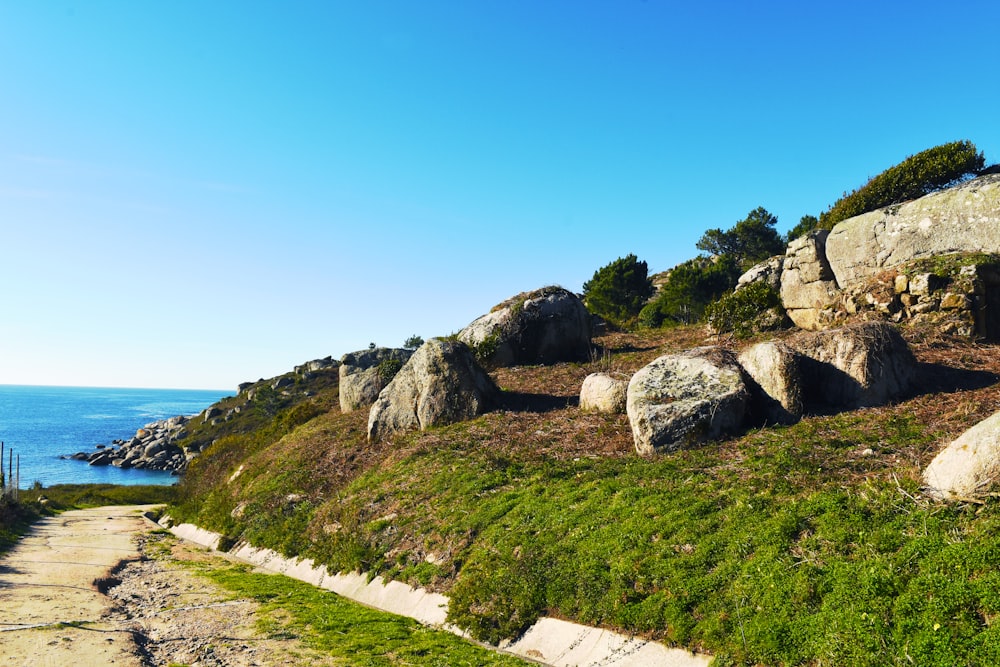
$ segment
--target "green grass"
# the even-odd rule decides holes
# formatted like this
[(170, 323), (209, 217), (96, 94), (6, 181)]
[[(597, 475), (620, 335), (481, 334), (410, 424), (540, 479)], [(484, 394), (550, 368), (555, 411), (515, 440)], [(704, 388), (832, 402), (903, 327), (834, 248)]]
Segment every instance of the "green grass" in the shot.
[(56, 511), (113, 505), (163, 504), (172, 502), (176, 499), (177, 487), (161, 485), (69, 484), (59, 484), (48, 487), (37, 486), (31, 489), (20, 491), (21, 502), (37, 505), (42, 497), (48, 501), (44, 504), (45, 511)]
[[(475, 420), (371, 445), (364, 438), (366, 414), (327, 412), (305, 421), (292, 420), (270, 441), (250, 434), (225, 441), (224, 456), (191, 469), (175, 516), (293, 556), (311, 557), (335, 570), (359, 569), (443, 591), (451, 597), (450, 621), (491, 642), (519, 634), (543, 613), (713, 653), (719, 665), (909, 665), (1000, 664), (1000, 538), (997, 506), (942, 506), (920, 499), (918, 470), (967, 415), (965, 406), (992, 402), (994, 394), (945, 400), (927, 397), (889, 408), (810, 417), (795, 426), (757, 430), (723, 442), (649, 459), (606, 447), (602, 456), (586, 455), (586, 438), (620, 441), (628, 429), (620, 417), (583, 416), (570, 406), (539, 414), (496, 412)], [(509, 382), (533, 373), (575, 381), (590, 369), (583, 364), (507, 373)], [(613, 357), (614, 363), (643, 363), (657, 351), (639, 349)]]
[(7, 499), (0, 499), (0, 554), (6, 553), (40, 516), (38, 509), (34, 504), (16, 503)]
[(205, 576), (241, 597), (252, 598), (261, 604), (258, 627), (264, 636), (297, 637), (310, 647), (351, 665), (376, 667), (402, 665), (447, 667), (525, 665), (524, 661), (475, 645), (448, 632), (431, 629), (412, 620), (359, 605), (334, 594), (284, 576), (255, 573), (243, 566), (228, 566), (204, 571)]

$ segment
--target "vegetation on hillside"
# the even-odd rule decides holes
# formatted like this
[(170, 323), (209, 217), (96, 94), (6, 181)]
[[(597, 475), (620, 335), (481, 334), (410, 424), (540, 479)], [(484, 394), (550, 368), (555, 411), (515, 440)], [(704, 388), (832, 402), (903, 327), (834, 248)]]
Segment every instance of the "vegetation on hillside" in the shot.
[(685, 262), (675, 267), (655, 298), (640, 311), (638, 321), (643, 328), (655, 328), (691, 324), (701, 321), (708, 305), (733, 289), (741, 272), (738, 263), (731, 257), (723, 256), (715, 258), (699, 257)]
[(924, 394), (896, 406), (832, 415), (811, 415), (794, 426), (755, 431), (698, 449), (650, 459), (635, 455), (625, 417), (580, 412), (574, 404), (582, 378), (594, 370), (633, 371), (666, 351), (686, 349), (703, 341), (701, 328), (678, 329), (607, 335), (597, 341), (608, 353), (590, 363), (497, 369), (493, 376), (505, 390), (506, 408), (471, 421), (373, 443), (365, 441), (365, 411), (341, 415), (332, 399), (333, 384), (313, 393), (304, 381), (297, 406), (281, 411), (270, 432), (234, 432), (214, 444), (190, 467), (174, 516), (294, 556), (308, 556), (337, 570), (361, 569), (447, 592), (452, 597), (450, 619), (479, 637), (495, 640), (522, 632), (539, 614), (553, 614), (714, 653), (718, 664), (923, 664), (993, 664), (1000, 660), (1000, 643), (993, 620), (1000, 617), (999, 516), (993, 504), (940, 507), (921, 499), (918, 474), (941, 444), (987, 413), (1000, 399), (995, 383), (1000, 367), (992, 348), (914, 335), (916, 353), (928, 364)]
[[(957, 182), (983, 169), (984, 157), (970, 141), (961, 141), (945, 144), (917, 153), (869, 180), (865, 185), (840, 199), (819, 217), (806, 215), (783, 237), (776, 231), (777, 217), (759, 206), (728, 230), (717, 228), (706, 230), (695, 246), (705, 253), (674, 267), (655, 297), (643, 304), (640, 290), (628, 291), (622, 285), (630, 267), (641, 266), (643, 280), (646, 275), (646, 264), (632, 255), (603, 267), (584, 288), (588, 309), (620, 326), (654, 328), (690, 324), (708, 319), (716, 331), (746, 336), (754, 332), (774, 328), (784, 321), (773, 290), (759, 287), (748, 293), (734, 294), (733, 290), (740, 275), (754, 265), (775, 255), (783, 254), (787, 243), (817, 228), (828, 229), (841, 220), (882, 207), (919, 197)], [(593, 284), (601, 285), (599, 296), (588, 296)]]
[(784, 251), (784, 242), (775, 229), (777, 218), (762, 207), (758, 207), (728, 230), (714, 229), (707, 230), (696, 244), (699, 249), (709, 253), (687, 261), (672, 269), (667, 280), (656, 296), (638, 311), (638, 324), (647, 329), (696, 323), (702, 320), (709, 306), (733, 290), (740, 275), (755, 264)]
[(28, 529), (32, 523), (40, 517), (39, 508), (33, 504), (13, 501), (13, 499), (5, 496), (0, 498), (0, 553), (7, 551)]
[(750, 212), (745, 219), (738, 222), (730, 229), (726, 231), (717, 228), (707, 230), (695, 245), (698, 249), (706, 252), (711, 256), (732, 258), (742, 273), (756, 264), (772, 256), (784, 253), (785, 244), (775, 228), (778, 218), (762, 207), (758, 207)]
[(936, 190), (946, 187), (981, 170), (984, 165), (984, 157), (971, 141), (957, 141), (937, 146), (908, 157), (898, 164), (873, 177), (864, 185), (839, 199), (819, 217), (818, 227), (829, 230), (840, 221), (887, 206), (918, 198)]
[[(297, 372), (251, 385), (215, 405), (214, 417), (191, 421), (183, 446), (201, 451), (182, 480), (171, 515), (225, 534), (227, 545), (241, 539), (338, 570), (362, 570), (448, 593), (450, 620), (476, 637), (494, 642), (518, 635), (545, 613), (712, 653), (718, 665), (909, 665), (1000, 664), (1000, 512), (992, 495), (973, 503), (939, 506), (920, 496), (920, 472), (940, 447), (1000, 405), (1000, 359), (992, 346), (907, 330), (921, 367), (921, 393), (895, 405), (836, 414), (812, 414), (793, 425), (750, 431), (703, 447), (645, 459), (635, 454), (627, 417), (579, 411), (576, 401), (582, 380), (592, 371), (631, 373), (662, 354), (706, 343), (703, 319), (752, 343), (759, 314), (775, 306), (775, 291), (762, 284), (730, 292), (745, 268), (781, 250), (773, 215), (758, 207), (730, 230), (708, 230), (697, 246), (709, 254), (679, 265), (649, 304), (647, 265), (631, 254), (599, 269), (585, 288), (588, 306), (612, 321), (645, 328), (600, 336), (592, 362), (493, 369), (492, 376), (504, 390), (501, 408), (471, 421), (367, 442), (367, 411), (339, 412), (337, 371)], [(901, 191), (904, 182), (940, 180), (973, 147), (968, 143), (921, 158), (873, 191)], [(232, 584), (270, 596), (269, 583), (236, 573)], [(807, 215), (798, 227), (821, 222)]]
[(648, 276), (648, 269), (646, 261), (639, 261), (633, 253), (623, 258), (619, 258), (596, 271), (591, 279), (583, 284), (583, 301), (590, 312), (620, 328), (631, 328), (647, 300), (652, 296), (654, 291), (652, 283)]

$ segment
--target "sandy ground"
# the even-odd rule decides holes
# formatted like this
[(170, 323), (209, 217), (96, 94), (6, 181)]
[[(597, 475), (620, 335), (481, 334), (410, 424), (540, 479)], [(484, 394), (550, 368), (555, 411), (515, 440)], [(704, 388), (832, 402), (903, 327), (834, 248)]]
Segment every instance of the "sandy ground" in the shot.
[(238, 599), (173, 561), (219, 558), (187, 543), (173, 543), (169, 559), (149, 560), (141, 553), (156, 526), (141, 517), (148, 507), (132, 506), (70, 511), (42, 521), (0, 561), (0, 665), (43, 667), (118, 665), (132, 667), (175, 664), (244, 667), (271, 665), (329, 664), (327, 660), (288, 637), (261, 637), (255, 628), (256, 603)]
[(42, 521), (0, 561), (0, 653), (3, 665), (65, 666), (70, 665), (142, 665), (134, 651), (134, 643), (128, 633), (114, 628), (104, 617), (110, 606), (109, 601), (92, 584), (121, 560), (137, 558), (139, 554), (131, 536), (150, 527), (142, 515), (144, 508), (132, 506), (71, 511)]

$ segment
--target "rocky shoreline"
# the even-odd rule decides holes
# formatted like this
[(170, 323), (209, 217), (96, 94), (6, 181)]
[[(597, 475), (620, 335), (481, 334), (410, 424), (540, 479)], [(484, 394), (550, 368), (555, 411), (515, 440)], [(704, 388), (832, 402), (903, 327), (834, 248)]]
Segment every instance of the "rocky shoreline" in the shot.
[(171, 472), (177, 476), (186, 469), (189, 461), (198, 453), (185, 451), (176, 443), (187, 435), (186, 426), (192, 417), (176, 416), (168, 419), (152, 422), (137, 430), (136, 435), (127, 440), (119, 439), (113, 441), (111, 445), (97, 445), (97, 452), (79, 452), (65, 457), (73, 460), (86, 461), (89, 465), (100, 466), (110, 465), (124, 469), (141, 469)]

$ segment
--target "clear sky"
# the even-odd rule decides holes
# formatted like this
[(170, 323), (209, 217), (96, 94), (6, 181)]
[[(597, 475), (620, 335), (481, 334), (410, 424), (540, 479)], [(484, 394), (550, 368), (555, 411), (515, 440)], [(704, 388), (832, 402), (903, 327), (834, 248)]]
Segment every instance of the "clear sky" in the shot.
[(783, 232), (908, 155), (945, 142), (968, 138), (984, 151), (988, 163), (1000, 161), (999, 2), (976, 2), (680, 2), (624, 0), (200, 1), (0, 1), (0, 383), (230, 389), (242, 381), (281, 374), (300, 362), (377, 345), (398, 346), (410, 335), (448, 335), (512, 294), (554, 283), (578, 292), (597, 268), (631, 252), (660, 272), (698, 254), (694, 244), (707, 228), (729, 228), (758, 205), (776, 214)]

